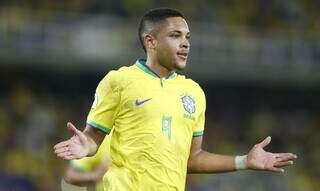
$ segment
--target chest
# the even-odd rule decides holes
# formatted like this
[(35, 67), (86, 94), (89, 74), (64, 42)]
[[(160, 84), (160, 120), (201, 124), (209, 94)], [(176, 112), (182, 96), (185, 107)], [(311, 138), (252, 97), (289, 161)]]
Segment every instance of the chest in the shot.
[(194, 123), (198, 115), (198, 102), (196, 92), (191, 88), (182, 84), (174, 82), (167, 82), (162, 84), (155, 82), (148, 82), (138, 81), (140, 82), (133, 83), (125, 89), (121, 95), (121, 100), (122, 104), (121, 114), (124, 115), (134, 116), (152, 120), (163, 116), (174, 119), (175, 121), (185, 125)]
[(137, 148), (143, 147), (146, 151), (145, 145), (151, 145), (152, 150), (157, 150), (162, 151), (165, 153), (177, 153), (177, 151), (184, 156), (188, 153), (194, 126), (196, 125), (200, 112), (198, 105), (199, 100), (197, 98), (196, 92), (191, 88), (186, 87), (184, 84), (173, 82), (168, 82), (161, 85), (159, 82), (147, 81), (136, 81), (125, 88), (121, 94), (121, 107), (116, 120), (116, 127), (115, 131), (120, 133), (122, 142), (129, 141), (131, 145), (141, 145)]

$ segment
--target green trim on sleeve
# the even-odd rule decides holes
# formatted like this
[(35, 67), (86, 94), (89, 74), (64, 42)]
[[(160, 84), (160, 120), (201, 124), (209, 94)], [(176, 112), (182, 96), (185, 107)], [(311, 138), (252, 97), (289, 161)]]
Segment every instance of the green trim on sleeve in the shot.
[(96, 128), (102, 131), (107, 134), (109, 134), (111, 131), (111, 129), (103, 126), (88, 119), (87, 122), (88, 125), (94, 128)]
[(204, 132), (203, 131), (199, 131), (197, 132), (193, 132), (193, 137), (197, 137), (202, 136)]

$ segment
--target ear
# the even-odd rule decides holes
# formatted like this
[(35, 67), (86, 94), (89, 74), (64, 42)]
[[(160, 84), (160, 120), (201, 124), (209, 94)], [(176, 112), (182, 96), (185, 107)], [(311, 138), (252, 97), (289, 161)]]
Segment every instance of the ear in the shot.
[(156, 46), (157, 42), (155, 38), (151, 35), (150, 34), (146, 34), (144, 37), (144, 42), (146, 49), (154, 49)]

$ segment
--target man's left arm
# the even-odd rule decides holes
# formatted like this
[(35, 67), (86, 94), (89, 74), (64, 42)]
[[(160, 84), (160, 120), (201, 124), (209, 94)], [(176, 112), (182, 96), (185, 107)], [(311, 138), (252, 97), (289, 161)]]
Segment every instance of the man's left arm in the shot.
[(265, 151), (264, 148), (266, 146), (270, 143), (272, 137), (268, 137), (261, 142), (253, 146), (247, 155), (241, 156), (230, 156), (211, 153), (205, 151), (201, 149), (202, 141), (202, 136), (193, 138), (189, 157), (188, 164), (188, 173), (215, 173), (235, 171), (235, 170), (244, 169), (261, 170), (277, 172), (284, 172), (284, 167), (288, 166), (293, 164), (293, 161), (296, 157), (296, 155), (289, 153), (273, 153)]

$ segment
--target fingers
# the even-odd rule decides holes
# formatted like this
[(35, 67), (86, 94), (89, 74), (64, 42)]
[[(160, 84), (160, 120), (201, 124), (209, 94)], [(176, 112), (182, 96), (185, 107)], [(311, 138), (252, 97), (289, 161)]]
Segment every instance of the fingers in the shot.
[(64, 146), (66, 147), (61, 147), (54, 150), (56, 151), (54, 151), (57, 155), (61, 153), (68, 152), (70, 151), (68, 150), (70, 150), (68, 146)]
[[(59, 143), (54, 146), (54, 151), (57, 156), (62, 158), (66, 160), (69, 160), (81, 158), (82, 156), (79, 152), (82, 148), (83, 150), (87, 139), (86, 138), (85, 134), (79, 130), (70, 122), (68, 122), (67, 125), (71, 132), (72, 131), (74, 135), (69, 139), (65, 141)], [(82, 155), (85, 156), (85, 154)]]
[(70, 160), (75, 159), (77, 158), (74, 152), (73, 146), (72, 142), (68, 141), (63, 141), (65, 142), (62, 142), (58, 144), (54, 147), (55, 150), (54, 151), (58, 157), (62, 158), (66, 160)]
[[(59, 157), (63, 157), (64, 156), (63, 152), (64, 154), (68, 149), (69, 151), (69, 147), (72, 141), (76, 141), (75, 138), (75, 136), (72, 136), (71, 138), (65, 141), (63, 141), (59, 143), (54, 146), (54, 151)], [(68, 122), (67, 125), (67, 126), (73, 133), (77, 135), (79, 130), (77, 130), (77, 129), (72, 123)]]
[(66, 160), (70, 160), (77, 159), (76, 155), (72, 154), (72, 152), (68, 151), (67, 151), (57, 154), (57, 156)]
[(67, 146), (69, 144), (69, 140), (65, 141), (59, 143), (54, 146), (54, 150)]
[(54, 151), (58, 157), (62, 158), (66, 158), (64, 157), (72, 155), (71, 150), (70, 152), (69, 146), (63, 146), (65, 147), (61, 147), (54, 150), (56, 151)]
[(276, 157), (277, 161), (284, 161), (293, 160), (297, 158), (297, 156), (291, 153), (276, 153)]
[(291, 160), (289, 161), (278, 162), (274, 163), (274, 167), (279, 167), (277, 168), (281, 167), (280, 168), (288, 166), (293, 164), (293, 161)]
[(259, 145), (263, 148), (268, 145), (271, 141), (271, 137), (269, 136), (267, 137), (263, 140), (263, 141), (258, 144)]
[(69, 151), (65, 151), (65, 152), (58, 153), (57, 156), (61, 158), (64, 158), (68, 156), (71, 156), (73, 154)]
[(284, 171), (284, 169), (275, 167), (271, 167), (269, 170), (274, 172), (278, 172), (283, 173)]
[(296, 157), (297, 159), (297, 156), (291, 153), (277, 153), (276, 156), (276, 162), (274, 164), (275, 167), (283, 167), (288, 166), (293, 164), (293, 161)]
[(66, 141), (64, 141), (59, 143), (54, 146), (54, 151), (59, 157), (62, 157), (58, 155), (60, 155), (64, 153), (69, 151), (70, 141), (68, 140)]

